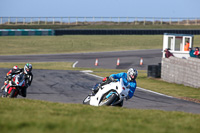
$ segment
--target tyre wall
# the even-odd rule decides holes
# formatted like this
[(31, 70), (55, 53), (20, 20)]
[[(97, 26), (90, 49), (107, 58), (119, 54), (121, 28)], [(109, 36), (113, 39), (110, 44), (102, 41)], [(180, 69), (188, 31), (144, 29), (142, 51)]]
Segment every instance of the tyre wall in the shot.
[(54, 35), (54, 30), (50, 29), (0, 29), (0, 36), (49, 36)]
[(200, 30), (126, 30), (128, 29), (120, 30), (98, 30), (100, 29), (92, 30), (87, 30), (81, 29), (83, 30), (77, 29), (57, 29), (59, 30), (55, 30), (55, 35), (163, 35), (165, 33), (170, 33), (183, 34), (187, 34), (198, 35), (200, 34)]

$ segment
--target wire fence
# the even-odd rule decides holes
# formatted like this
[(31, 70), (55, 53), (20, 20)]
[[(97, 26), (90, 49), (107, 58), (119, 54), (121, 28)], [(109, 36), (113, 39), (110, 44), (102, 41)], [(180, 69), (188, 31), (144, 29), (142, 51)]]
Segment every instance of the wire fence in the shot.
[(129, 25), (200, 25), (200, 18), (170, 18), (152, 17), (0, 17), (0, 25), (116, 25), (120, 24)]

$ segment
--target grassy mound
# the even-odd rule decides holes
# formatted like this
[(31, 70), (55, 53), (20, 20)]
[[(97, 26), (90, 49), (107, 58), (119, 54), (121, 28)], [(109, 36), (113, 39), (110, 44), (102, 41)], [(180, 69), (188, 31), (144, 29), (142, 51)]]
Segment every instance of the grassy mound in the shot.
[(16, 99), (0, 98), (0, 121), (1, 133), (14, 133), (24, 133), (28, 132), (31, 133), (40, 132), (44, 133), (67, 132), (77, 133), (82, 132), (95, 132), (99, 133), (106, 132), (112, 133), (125, 132), (147, 132), (151, 133), (157, 132), (157, 133), (161, 132), (172, 133), (176, 132), (187, 133), (185, 132), (196, 133), (200, 131), (199, 123), (200, 119), (200, 115), (196, 114), (192, 114), (180, 112), (170, 112), (154, 110), (145, 110), (131, 109), (112, 107), (95, 107), (77, 104), (70, 104), (54, 103), (34, 100), (22, 99)]

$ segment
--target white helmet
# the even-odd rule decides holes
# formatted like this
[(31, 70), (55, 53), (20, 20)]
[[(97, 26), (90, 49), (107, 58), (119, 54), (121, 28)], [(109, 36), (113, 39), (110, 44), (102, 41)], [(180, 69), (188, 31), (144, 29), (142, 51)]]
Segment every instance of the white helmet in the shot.
[(132, 81), (136, 79), (138, 74), (137, 70), (132, 68), (130, 68), (127, 73), (127, 79), (128, 81)]
[(13, 66), (13, 70), (19, 70), (18, 66)]

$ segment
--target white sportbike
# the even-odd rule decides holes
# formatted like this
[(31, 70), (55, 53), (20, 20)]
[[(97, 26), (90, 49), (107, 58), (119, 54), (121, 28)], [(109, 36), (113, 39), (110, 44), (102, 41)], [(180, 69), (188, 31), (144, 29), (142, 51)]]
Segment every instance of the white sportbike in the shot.
[(94, 106), (100, 106), (104, 105), (111, 106), (123, 106), (123, 99), (127, 97), (129, 92), (129, 88), (126, 87), (123, 82), (123, 81), (122, 77), (120, 80), (115, 82), (111, 82), (108, 84), (101, 86), (98, 91), (93, 97), (93, 95), (89, 95), (83, 100), (83, 104), (88, 104)]

